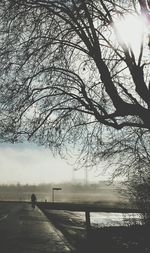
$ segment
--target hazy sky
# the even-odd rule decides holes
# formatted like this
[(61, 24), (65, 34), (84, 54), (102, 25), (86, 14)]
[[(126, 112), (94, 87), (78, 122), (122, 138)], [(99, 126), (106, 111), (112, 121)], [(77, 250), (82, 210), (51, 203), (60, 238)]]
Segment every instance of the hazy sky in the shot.
[[(37, 147), (36, 145), (17, 144), (13, 145), (9, 144), (0, 144), (0, 184), (5, 183), (13, 183), (32, 184), (45, 183), (67, 181), (71, 182), (76, 181), (85, 182), (85, 170), (81, 169), (77, 171), (74, 171), (74, 168), (65, 161), (58, 157), (54, 158), (49, 150), (41, 147)], [(99, 181), (102, 177), (97, 177), (98, 171), (93, 170), (87, 173), (91, 181)]]

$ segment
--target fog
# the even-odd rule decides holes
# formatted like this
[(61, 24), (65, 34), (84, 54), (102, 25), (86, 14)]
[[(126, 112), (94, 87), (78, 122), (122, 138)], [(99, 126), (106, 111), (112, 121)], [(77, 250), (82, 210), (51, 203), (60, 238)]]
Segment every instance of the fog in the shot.
[(30, 197), (32, 193), (35, 193), (37, 197), (38, 201), (46, 201), (51, 202), (52, 200), (52, 189), (58, 187), (62, 189), (58, 191), (55, 191), (55, 201), (58, 202), (113, 202), (111, 203), (117, 202), (121, 202), (125, 200), (125, 197), (121, 194), (120, 190), (120, 186), (118, 183), (114, 183), (108, 186), (108, 182), (102, 181), (97, 184), (91, 184), (87, 185), (78, 183), (76, 184), (67, 183), (55, 184), (47, 184), (31, 185), (25, 184), (27, 185), (19, 185), (21, 184), (13, 185), (0, 185), (0, 200), (2, 201), (9, 200), (30, 201)]
[[(9, 144), (0, 144), (0, 159), (1, 163), (0, 170), (0, 184), (18, 184), (16, 183), (25, 184), (33, 184), (48, 183), (52, 182), (56, 183), (63, 182), (85, 182), (85, 168), (81, 169), (75, 170), (73, 165), (73, 161), (70, 159), (69, 161), (60, 158), (59, 156), (55, 157), (52, 154), (49, 149), (48, 149), (31, 144), (28, 143), (18, 144), (13, 145)], [(90, 169), (88, 172), (88, 180), (91, 182), (97, 182), (106, 176), (99, 175), (102, 165), (100, 165), (98, 170), (94, 169)]]

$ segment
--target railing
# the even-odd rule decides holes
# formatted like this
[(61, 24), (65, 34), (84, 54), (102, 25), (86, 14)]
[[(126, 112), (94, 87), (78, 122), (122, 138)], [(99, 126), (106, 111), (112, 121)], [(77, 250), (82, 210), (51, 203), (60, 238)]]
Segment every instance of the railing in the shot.
[(87, 238), (91, 230), (90, 212), (99, 212), (124, 213), (149, 213), (149, 211), (132, 207), (129, 208), (125, 207), (119, 207), (121, 208), (109, 206), (103, 203), (104, 204), (88, 204), (70, 203), (64, 203), (58, 202), (60, 203), (43, 202), (39, 202), (38, 201), (37, 206), (42, 209), (59, 210), (64, 210), (80, 212), (85, 212), (85, 217), (87, 236)]

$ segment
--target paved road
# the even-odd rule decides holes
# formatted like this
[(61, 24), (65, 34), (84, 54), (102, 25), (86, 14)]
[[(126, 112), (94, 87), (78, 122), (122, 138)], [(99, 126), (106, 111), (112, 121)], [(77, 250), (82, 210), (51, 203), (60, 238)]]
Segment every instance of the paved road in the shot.
[(72, 252), (71, 248), (69, 244), (60, 231), (55, 228), (41, 211), (37, 207), (34, 211), (28, 203), (0, 203), (0, 253), (68, 253)]

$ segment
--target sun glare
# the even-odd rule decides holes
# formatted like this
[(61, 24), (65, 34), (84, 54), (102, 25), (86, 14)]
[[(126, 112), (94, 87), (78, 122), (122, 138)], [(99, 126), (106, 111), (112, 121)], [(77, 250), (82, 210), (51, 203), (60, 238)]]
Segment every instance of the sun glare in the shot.
[(137, 53), (138, 55), (141, 45), (141, 43), (142, 41), (145, 28), (144, 19), (143, 21), (142, 17), (133, 15), (128, 15), (121, 17), (121, 19), (120, 20), (115, 22), (115, 26), (117, 31), (117, 36), (120, 44), (125, 45), (129, 48), (130, 47), (136, 55)]

